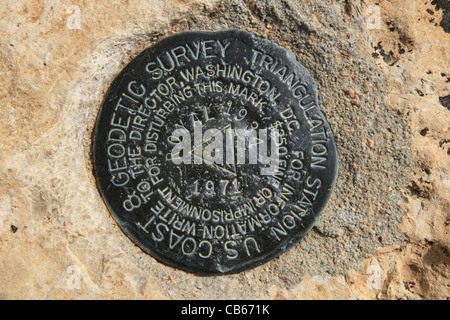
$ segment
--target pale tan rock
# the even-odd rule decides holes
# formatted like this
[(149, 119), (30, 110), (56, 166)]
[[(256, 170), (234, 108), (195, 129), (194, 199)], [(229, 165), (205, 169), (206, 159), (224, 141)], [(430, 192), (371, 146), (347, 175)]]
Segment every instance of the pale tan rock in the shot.
[[(264, 299), (448, 299), (449, 276), (450, 167), (449, 142), (441, 142), (450, 137), (450, 111), (439, 103), (439, 98), (449, 94), (449, 84), (444, 79), (450, 75), (449, 35), (429, 21), (426, 10), (435, 8), (420, 1), (382, 1), (378, 6), (382, 23), (379, 28), (362, 30), (365, 10), (376, 1), (349, 1), (351, 7), (330, 7), (336, 16), (319, 17), (312, 0), (304, 4), (289, 0), (292, 25), (283, 30), (269, 14), (282, 15), (277, 2), (268, 5), (262, 13), (270, 22), (265, 25), (249, 6), (238, 4), (239, 12), (228, 12), (232, 7), (207, 0), (177, 1), (91, 1), (79, 4), (80, 22), (77, 30), (76, 9), (71, 1), (16, 1), (4, 0), (0, 9), (0, 145), (0, 299)], [(400, 175), (382, 175), (389, 187), (378, 191), (384, 194), (404, 193), (397, 206), (403, 215), (397, 229), (408, 239), (402, 247), (389, 242), (391, 234), (384, 234), (386, 245), (346, 262), (347, 244), (357, 232), (367, 232), (367, 241), (381, 237), (375, 231), (383, 225), (378, 219), (381, 211), (388, 213), (381, 203), (363, 203), (367, 220), (363, 229), (341, 221), (321, 225), (298, 246), (274, 261), (243, 274), (202, 278), (199, 285), (198, 277), (163, 265), (141, 251), (121, 232), (110, 215), (97, 190), (91, 162), (91, 139), (96, 116), (103, 97), (112, 81), (126, 63), (152, 43), (172, 33), (187, 29), (241, 27), (257, 34), (266, 30), (265, 36), (288, 48), (303, 45), (288, 39), (299, 39), (298, 32), (337, 38), (338, 32), (329, 25), (348, 21), (348, 33), (353, 34), (359, 45), (343, 53), (332, 47), (333, 59), (353, 63), (362, 57), (382, 72), (389, 90), (383, 94), (383, 103), (402, 115), (413, 135), (412, 144), (399, 147), (399, 155), (411, 149), (414, 164), (405, 170), (412, 176), (410, 185), (399, 185), (396, 192), (388, 181)], [(345, 127), (369, 143), (368, 160), (381, 159), (390, 150), (387, 146), (393, 143), (380, 128), (385, 124), (382, 119), (374, 125), (375, 138), (355, 125)], [(363, 92), (379, 90), (378, 84), (364, 80), (362, 88), (353, 87), (359, 75), (344, 74), (333, 77), (333, 84), (358, 91), (358, 109), (371, 108), (375, 112), (381, 109), (380, 103), (364, 101)], [(361, 211), (357, 204), (360, 199), (333, 196), (331, 200), (334, 212), (356, 215)], [(372, 59), (373, 48), (381, 40), (386, 51), (392, 50), (391, 66), (382, 59)], [(353, 112), (341, 101), (327, 110), (333, 120), (335, 109), (350, 116)], [(303, 253), (311, 247), (317, 260), (300, 261)], [(327, 44), (317, 36), (304, 41), (311, 47)], [(323, 61), (306, 54), (301, 62), (312, 65)], [(330, 276), (322, 265), (330, 265), (327, 256), (336, 255)], [(294, 272), (306, 267), (317, 272), (301, 277)], [(326, 76), (318, 74), (319, 83), (322, 89), (330, 85)], [(352, 142), (343, 140), (340, 149), (351, 148)], [(443, 12), (435, 11), (434, 17), (439, 23)], [(352, 182), (342, 181), (340, 187), (345, 190)], [(321, 238), (328, 237), (324, 245), (315, 245)], [(244, 14), (252, 17), (245, 22), (238, 19)], [(347, 137), (336, 124), (340, 139)], [(425, 128), (429, 128), (425, 137), (419, 133)], [(398, 50), (398, 44), (406, 51), (402, 55)], [(379, 281), (379, 287), (374, 288), (373, 279)], [(353, 261), (357, 268), (345, 266)], [(363, 177), (364, 170), (354, 171)]]

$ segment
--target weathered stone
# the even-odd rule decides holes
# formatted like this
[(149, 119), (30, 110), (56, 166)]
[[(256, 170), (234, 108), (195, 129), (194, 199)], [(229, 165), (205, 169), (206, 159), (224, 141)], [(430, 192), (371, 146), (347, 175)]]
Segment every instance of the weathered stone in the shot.
[[(67, 1), (2, 1), (0, 27), (0, 106), (0, 145), (0, 298), (51, 299), (103, 298), (228, 299), (288, 298), (401, 299), (446, 299), (448, 295), (449, 163), (449, 112), (438, 99), (448, 96), (449, 59), (448, 52), (449, 35), (440, 21), (448, 14), (438, 1), (343, 1), (337, 2), (307, 1), (150, 1), (87, 2), (78, 4), (81, 19), (77, 25), (77, 8)], [(314, 78), (320, 93), (319, 101), (336, 136), (341, 168), (334, 194), (314, 229), (297, 245), (277, 259), (243, 274), (201, 278), (202, 290), (195, 287), (197, 277), (161, 264), (141, 251), (119, 230), (98, 193), (92, 167), (91, 144), (95, 119), (108, 88), (121, 69), (148, 46), (174, 33), (187, 30), (219, 30), (232, 27), (247, 30), (292, 51)], [(350, 88), (357, 93), (359, 106), (352, 105), (345, 91)], [(427, 127), (425, 137), (419, 133)]]

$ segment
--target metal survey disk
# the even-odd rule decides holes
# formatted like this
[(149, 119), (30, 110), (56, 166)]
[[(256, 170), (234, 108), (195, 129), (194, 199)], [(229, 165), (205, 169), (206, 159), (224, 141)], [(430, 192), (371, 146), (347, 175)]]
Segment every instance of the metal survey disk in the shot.
[(260, 265), (284, 252), (297, 242), (309, 231), (329, 199), (337, 174), (337, 157), (332, 132), (318, 104), (316, 86), (308, 71), (298, 62), (292, 53), (268, 41), (241, 30), (230, 29), (216, 32), (182, 32), (161, 40), (143, 52), (127, 65), (111, 85), (99, 113), (94, 134), (94, 165), (100, 192), (111, 213), (123, 231), (143, 250), (162, 262), (192, 272), (234, 273)]

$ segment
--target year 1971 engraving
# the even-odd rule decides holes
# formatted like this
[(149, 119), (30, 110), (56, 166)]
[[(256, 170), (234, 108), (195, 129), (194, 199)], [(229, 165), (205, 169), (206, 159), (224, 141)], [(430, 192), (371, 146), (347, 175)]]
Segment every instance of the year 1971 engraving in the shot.
[(106, 96), (97, 120), (94, 142), (94, 162), (99, 188), (109, 209), (123, 231), (143, 250), (163, 262), (188, 271), (228, 273), (236, 272), (257, 266), (281, 254), (301, 239), (310, 229), (327, 202), (335, 181), (337, 170), (336, 151), (331, 130), (317, 103), (316, 87), (308, 71), (288, 52), (278, 46), (243, 31), (233, 29), (215, 32), (183, 32), (160, 41), (136, 57), (115, 80)]

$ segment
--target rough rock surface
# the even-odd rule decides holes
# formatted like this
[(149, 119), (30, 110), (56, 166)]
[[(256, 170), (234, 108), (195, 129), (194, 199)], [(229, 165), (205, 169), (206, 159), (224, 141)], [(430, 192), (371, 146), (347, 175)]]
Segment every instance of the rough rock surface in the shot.
[[(4, 0), (0, 9), (0, 103), (0, 147), (0, 299), (359, 299), (448, 299), (450, 295), (450, 105), (449, 6), (447, 1), (325, 0), (246, 1), (180, 0), (82, 2), (73, 7), (71, 1), (16, 1)], [(94, 123), (106, 90), (124, 65), (155, 41), (182, 30), (216, 30), (231, 27), (243, 29), (270, 40), (292, 51), (311, 72), (318, 86), (321, 106), (335, 132), (340, 161), (340, 170), (335, 192), (316, 226), (299, 244), (278, 258), (260, 267), (238, 274), (223, 276), (199, 276), (165, 266), (144, 253), (121, 232), (110, 215), (97, 189), (92, 167), (91, 146)]]

